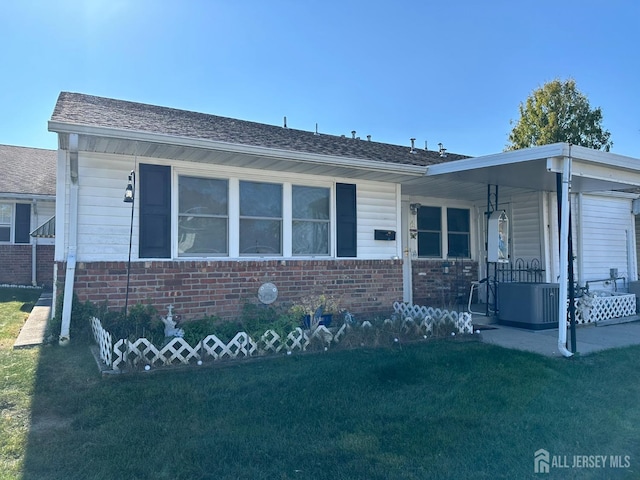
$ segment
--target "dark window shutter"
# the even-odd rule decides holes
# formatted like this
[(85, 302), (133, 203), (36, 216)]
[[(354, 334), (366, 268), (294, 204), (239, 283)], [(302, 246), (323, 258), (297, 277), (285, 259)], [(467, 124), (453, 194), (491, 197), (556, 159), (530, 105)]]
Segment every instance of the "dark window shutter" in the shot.
[(171, 254), (171, 172), (169, 166), (164, 166), (144, 164), (140, 164), (139, 199), (140, 216), (139, 221), (140, 225), (139, 236), (139, 258), (170, 258)]
[(30, 229), (31, 219), (30, 221), (31, 208), (31, 204), (16, 204), (15, 238), (15, 243), (30, 243)]
[(337, 257), (357, 257), (357, 227), (356, 204), (356, 185), (336, 183), (336, 217)]

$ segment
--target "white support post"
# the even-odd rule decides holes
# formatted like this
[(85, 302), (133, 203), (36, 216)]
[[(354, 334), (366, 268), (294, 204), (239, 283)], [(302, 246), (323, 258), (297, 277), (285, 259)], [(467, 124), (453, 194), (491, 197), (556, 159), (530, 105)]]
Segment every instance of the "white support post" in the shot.
[(568, 274), (568, 245), (570, 197), (571, 179), (571, 157), (564, 157), (563, 162), (561, 202), (560, 237), (559, 280), (558, 317), (558, 348), (561, 354), (566, 357), (571, 357), (573, 354), (566, 348), (567, 336), (567, 322)]

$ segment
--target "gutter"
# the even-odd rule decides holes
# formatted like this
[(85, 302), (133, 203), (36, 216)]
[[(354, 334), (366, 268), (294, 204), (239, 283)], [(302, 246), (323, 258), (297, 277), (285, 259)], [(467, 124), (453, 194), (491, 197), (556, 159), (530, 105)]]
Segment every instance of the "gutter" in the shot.
[(104, 127), (99, 127), (53, 121), (49, 121), (47, 130), (59, 133), (80, 134), (141, 142), (160, 143), (171, 145), (245, 154), (268, 158), (276, 158), (320, 165), (348, 167), (371, 171), (399, 173), (421, 177), (425, 175), (427, 170), (426, 166), (400, 164), (364, 159), (312, 153), (266, 147), (232, 143), (207, 139), (188, 137)]
[(79, 191), (78, 178), (78, 134), (69, 134), (69, 143), (70, 177), (69, 202), (69, 230), (67, 262), (64, 290), (61, 328), (59, 340), (60, 345), (67, 345), (70, 339), (70, 326), (73, 297), (77, 249), (78, 198)]

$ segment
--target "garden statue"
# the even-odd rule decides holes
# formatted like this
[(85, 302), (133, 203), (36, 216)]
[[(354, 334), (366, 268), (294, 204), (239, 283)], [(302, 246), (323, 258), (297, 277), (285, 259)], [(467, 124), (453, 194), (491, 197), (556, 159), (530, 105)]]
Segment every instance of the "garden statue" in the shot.
[(176, 323), (173, 319), (172, 311), (174, 307), (172, 305), (168, 305), (167, 309), (168, 313), (166, 317), (160, 317), (165, 325), (164, 331), (165, 337), (184, 337), (184, 329), (176, 327)]

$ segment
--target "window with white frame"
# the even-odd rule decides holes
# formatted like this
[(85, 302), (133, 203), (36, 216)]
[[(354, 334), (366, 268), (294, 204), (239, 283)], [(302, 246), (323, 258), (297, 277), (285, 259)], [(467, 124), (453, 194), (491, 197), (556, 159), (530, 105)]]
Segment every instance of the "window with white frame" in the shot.
[(330, 188), (293, 185), (292, 190), (292, 255), (329, 255), (330, 214)]
[[(332, 249), (331, 211), (332, 199), (332, 187), (316, 185), (305, 185), (233, 179), (207, 178), (188, 175), (177, 175), (178, 192), (177, 205), (177, 254), (181, 257), (210, 257), (236, 255), (245, 256), (330, 256)], [(238, 217), (230, 218), (235, 213)]]
[[(425, 258), (442, 258), (445, 252), (447, 257), (457, 257), (470, 258), (470, 209), (421, 206), (417, 213), (417, 236), (418, 256)], [(443, 218), (447, 220), (443, 226)]]
[(178, 255), (183, 256), (215, 256), (228, 255), (228, 181), (223, 179), (201, 178), (186, 176), (180, 176), (178, 182), (179, 186), (178, 229)]
[(12, 204), (6, 203), (0, 203), (0, 242), (10, 242), (11, 240), (12, 221), (13, 215), (12, 216), (13, 210)]
[(239, 202), (240, 211), (239, 238), (240, 255), (282, 255), (283, 192), (282, 184), (246, 181), (240, 181)]

